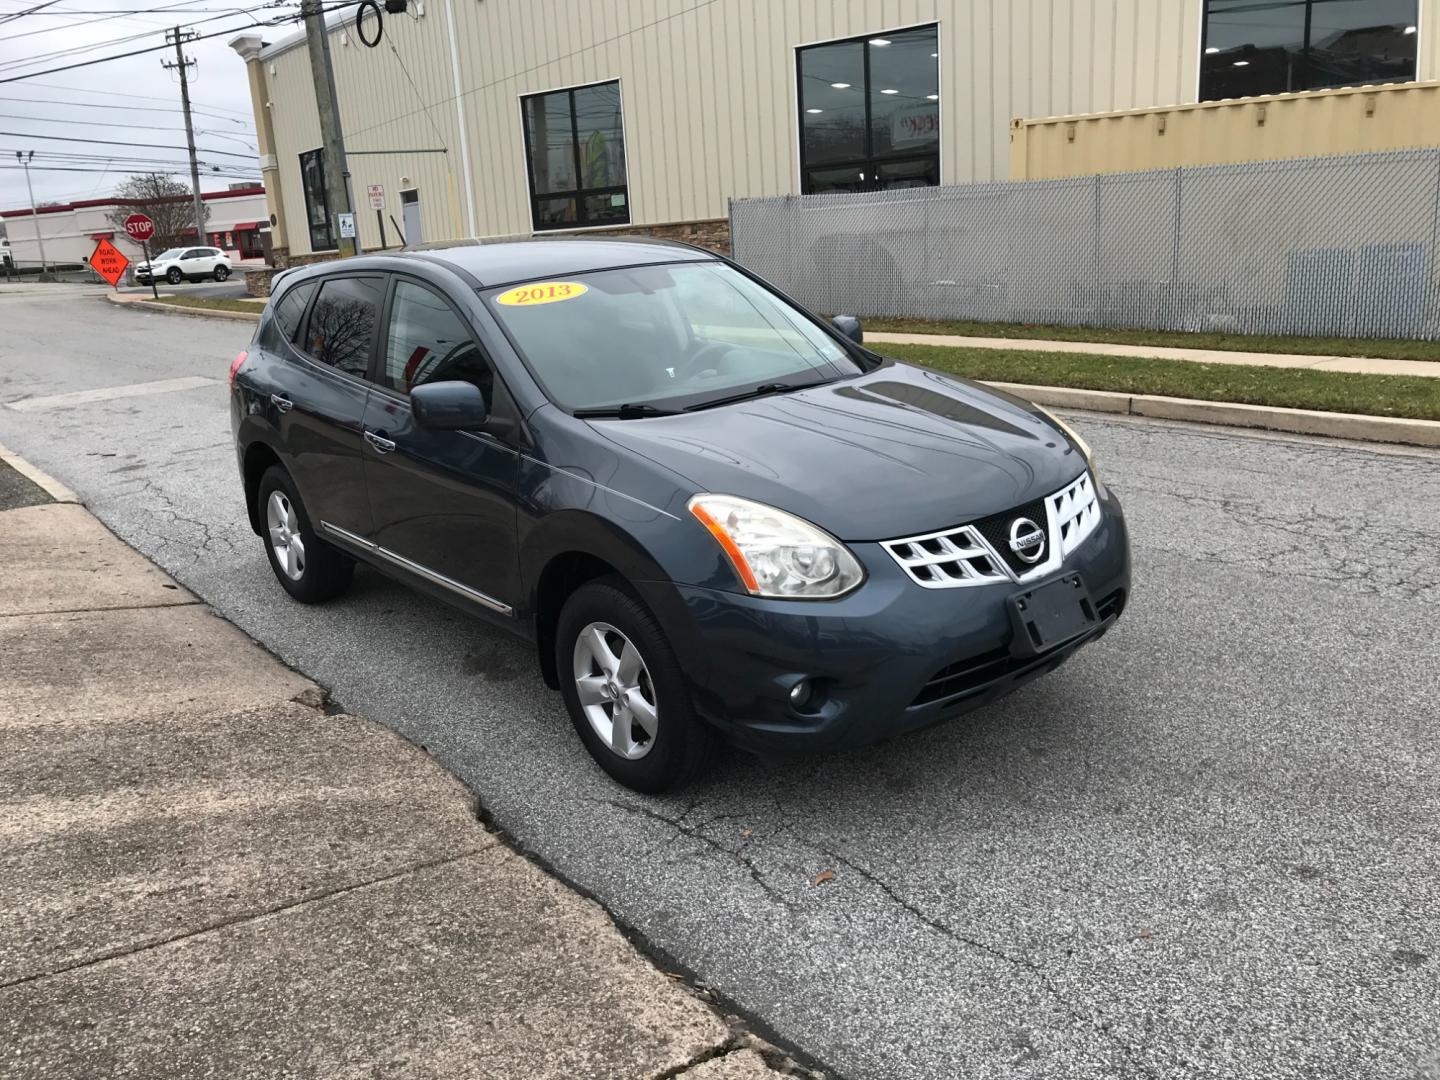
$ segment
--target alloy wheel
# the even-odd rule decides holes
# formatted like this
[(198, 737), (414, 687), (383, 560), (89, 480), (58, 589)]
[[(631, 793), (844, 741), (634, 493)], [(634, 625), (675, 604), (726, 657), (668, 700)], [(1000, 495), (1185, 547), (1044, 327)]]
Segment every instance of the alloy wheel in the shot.
[(594, 731), (612, 752), (626, 760), (639, 760), (651, 751), (658, 729), (658, 710), (654, 686), (644, 660), (635, 644), (609, 623), (591, 622), (578, 634), (573, 651), (573, 673), (579, 702)]
[(305, 547), (293, 506), (284, 492), (277, 490), (270, 494), (267, 504), (267, 520), (268, 536), (277, 564), (291, 580), (298, 581), (303, 577), (305, 569)]

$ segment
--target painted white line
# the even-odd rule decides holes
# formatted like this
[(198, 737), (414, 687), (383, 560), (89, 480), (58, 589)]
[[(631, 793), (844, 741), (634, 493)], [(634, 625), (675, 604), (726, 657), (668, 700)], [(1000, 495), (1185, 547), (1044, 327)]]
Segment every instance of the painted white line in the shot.
[(43, 397), (27, 398), (7, 403), (8, 408), (15, 411), (41, 411), (103, 401), (179, 391), (219, 384), (222, 380), (208, 377), (190, 376), (174, 379), (101, 388)]
[(41, 488), (57, 502), (66, 503), (80, 503), (78, 496), (67, 487), (0, 444), (0, 460)]

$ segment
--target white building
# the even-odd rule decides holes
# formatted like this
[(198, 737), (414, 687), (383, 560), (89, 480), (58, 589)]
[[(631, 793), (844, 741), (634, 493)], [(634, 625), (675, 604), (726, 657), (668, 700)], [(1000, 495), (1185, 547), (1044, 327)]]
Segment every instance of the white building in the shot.
[[(88, 258), (101, 238), (109, 239), (134, 262), (142, 257), (142, 250), (109, 220), (112, 212), (126, 202), (109, 197), (40, 207), (33, 217), (29, 208), (0, 211), (0, 220), (8, 236), (13, 259), (21, 266), (39, 265), (41, 257), (36, 229), (43, 240), (46, 262), (53, 264), (80, 264)], [(202, 197), (209, 210), (204, 241), (195, 241), (227, 250), (235, 261), (261, 257), (260, 231), (268, 226), (268, 210), (263, 186), (205, 193)], [(189, 203), (192, 196), (186, 193), (175, 200)]]

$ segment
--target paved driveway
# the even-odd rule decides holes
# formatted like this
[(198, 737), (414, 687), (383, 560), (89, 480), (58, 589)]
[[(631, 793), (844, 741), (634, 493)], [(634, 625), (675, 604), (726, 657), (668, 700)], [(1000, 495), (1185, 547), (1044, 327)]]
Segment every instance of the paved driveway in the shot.
[(675, 798), (645, 799), (612, 786), (588, 761), (526, 647), (366, 571), (343, 601), (313, 610), (286, 601), (244, 521), (225, 411), (224, 372), (250, 327), (170, 318), (65, 297), (7, 304), (0, 348), (0, 401), (208, 375), (216, 383), (18, 411), (0, 406), (0, 439), (75, 488), (104, 521), (285, 659), (329, 687), (348, 710), (385, 722), (429, 749), (474, 787), (497, 822), (650, 942), (790, 1040), (849, 1077), (1430, 1077), (1440, 1075), (1440, 772), (1440, 552), (1440, 457), (1097, 418), (1080, 420), (1133, 523), (1137, 588), (1125, 620), (1102, 642), (995, 708), (861, 754), (780, 766), (733, 754), (702, 784)]

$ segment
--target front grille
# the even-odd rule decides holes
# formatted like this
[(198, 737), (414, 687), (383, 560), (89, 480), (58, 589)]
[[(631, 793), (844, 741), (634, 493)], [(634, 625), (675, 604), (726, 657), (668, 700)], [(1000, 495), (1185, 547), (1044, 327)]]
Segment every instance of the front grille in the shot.
[[(982, 520), (931, 533), (881, 543), (912, 580), (927, 588), (948, 588), (1032, 579), (1053, 572), (1098, 526), (1101, 509), (1088, 471), (1056, 493)], [(1033, 564), (1020, 559), (1010, 546), (1010, 531), (1014, 522), (1022, 517), (1034, 522), (1046, 536), (1042, 558)]]
[[(1031, 572), (1050, 561), (1051, 551), (1051, 539), (1047, 519), (1045, 499), (1030, 502), (1019, 507), (978, 521), (974, 525), (993, 550), (1003, 558), (1017, 577)], [(1044, 544), (1040, 551), (1041, 559), (1029, 562), (1023, 560), (1010, 546), (1010, 530), (1013, 523), (1020, 519), (1027, 519), (1037, 525), (1046, 536)]]

